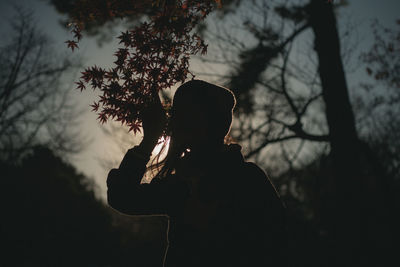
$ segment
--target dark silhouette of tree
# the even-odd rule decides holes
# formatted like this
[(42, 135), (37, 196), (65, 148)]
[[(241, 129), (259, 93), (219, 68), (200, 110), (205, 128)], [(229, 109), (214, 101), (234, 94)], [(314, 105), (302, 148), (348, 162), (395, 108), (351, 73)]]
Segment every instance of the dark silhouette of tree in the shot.
[[(78, 13), (80, 15), (78, 21), (83, 22), (84, 26), (83, 30), (85, 34), (99, 38), (98, 39), (99, 46), (104, 42), (110, 41), (117, 34), (115, 29), (120, 26), (132, 29), (140, 23), (143, 19), (147, 19), (154, 14), (156, 9), (165, 4), (172, 5), (181, 5), (182, 1), (149, 0), (133, 1), (98, 0), (85, 1), (77, 0), (52, 0), (48, 2), (61, 14), (68, 19), (60, 21), (63, 26), (69, 25), (72, 19), (76, 18)], [(217, 9), (222, 13), (228, 13), (238, 5), (241, 0), (223, 0), (224, 9)], [(222, 6), (222, 1), (213, 1), (220, 7)], [(197, 1), (186, 1), (189, 5)]]
[[(400, 57), (400, 31), (399, 29), (400, 21), (396, 20), (396, 28), (389, 29), (382, 26), (375, 20), (372, 25), (374, 37), (374, 42), (368, 52), (364, 53), (361, 57), (367, 66), (366, 71), (375, 81), (375, 83), (364, 83), (362, 84), (370, 98), (361, 102), (365, 117), (371, 130), (366, 134), (366, 138), (371, 146), (375, 154), (381, 161), (390, 189), (388, 193), (392, 198), (393, 210), (400, 211), (400, 201), (399, 197), (400, 185), (400, 156), (398, 152), (400, 149), (400, 115), (399, 103), (400, 99), (399, 88), (400, 75), (399, 71)], [(400, 233), (396, 227), (391, 234), (393, 240), (399, 239)], [(398, 216), (392, 216), (393, 225), (400, 224)]]
[[(378, 81), (383, 82), (389, 87), (400, 88), (400, 74), (399, 68), (400, 60), (399, 56), (400, 48), (400, 31), (387, 28), (384, 27), (376, 21), (372, 25), (375, 42), (369, 52), (362, 55), (363, 61), (369, 65), (366, 69), (368, 74)], [(400, 27), (400, 19), (396, 21), (397, 27)]]
[(334, 177), (332, 200), (332, 219), (334, 223), (332, 231), (335, 244), (335, 250), (339, 252), (336, 256), (335, 264), (347, 266), (363, 266), (371, 260), (361, 254), (369, 247), (364, 247), (366, 243), (371, 246), (368, 241), (369, 229), (363, 228), (370, 223), (363, 210), (366, 210), (367, 199), (372, 193), (365, 183), (366, 174), (362, 161), (363, 157), (361, 148), (361, 144), (356, 131), (354, 117), (349, 98), (347, 84), (341, 57), (339, 37), (338, 36), (335, 16), (331, 7), (319, 1), (311, 1), (308, 7), (309, 18), (315, 37), (315, 50), (318, 56), (318, 69), (322, 87), (323, 98), (326, 106), (326, 115), (329, 131), (330, 153), (332, 157)]
[(15, 11), (16, 15), (10, 22), (10, 36), (1, 42), (0, 57), (0, 158), (11, 161), (17, 160), (34, 146), (39, 143), (45, 144), (63, 153), (74, 153), (79, 151), (83, 142), (80, 138), (76, 125), (78, 117), (77, 112), (71, 105), (68, 88), (63, 83), (63, 75), (73, 70), (77, 65), (73, 60), (58, 56), (52, 48), (49, 38), (41, 32), (35, 25), (33, 15), (29, 10), (16, 7)]
[(0, 262), (0, 266), (153, 266), (161, 266), (166, 243), (164, 236), (166, 221), (160, 221), (158, 225), (146, 218), (140, 218), (134, 219), (120, 215), (111, 209), (95, 196), (93, 181), (76, 171), (74, 167), (66, 163), (58, 157), (48, 148), (41, 146), (37, 146), (17, 164), (0, 162), (0, 171), (1, 175), (0, 184), (1, 191), (0, 198), (2, 217), (0, 224), (1, 237), (0, 244), (2, 255)]
[(363, 53), (361, 56), (362, 61), (367, 65), (366, 70), (367, 74), (373, 78), (374, 82), (363, 82), (362, 87), (370, 98), (364, 99), (359, 99), (360, 109), (362, 109), (363, 119), (367, 121), (368, 126), (373, 129), (365, 137), (372, 143), (380, 157), (384, 158), (383, 163), (390, 176), (395, 180), (399, 180), (400, 175), (399, 162), (399, 155), (394, 151), (398, 151), (399, 145), (398, 129), (400, 122), (398, 114), (400, 113), (399, 107), (400, 95), (399, 91), (400, 85), (400, 74), (399, 70), (400, 62), (400, 33), (399, 29), (400, 21), (396, 20), (396, 28), (390, 29), (382, 26), (378, 21), (374, 21), (371, 26), (374, 38), (374, 42), (368, 52)]
[[(305, 11), (299, 7), (292, 8), (296, 11), (290, 11), (287, 7), (270, 5), (268, 1), (255, 1), (255, 2), (243, 4), (245, 9), (248, 13), (241, 14), (238, 7), (238, 13), (244, 17), (242, 21), (235, 21), (228, 28), (224, 28), (217, 22), (217, 33), (210, 36), (219, 43), (220, 51), (204, 61), (217, 64), (230, 65), (230, 74), (221, 76), (221, 82), (234, 90), (238, 100), (236, 121), (232, 133), (237, 140), (245, 141), (248, 148), (247, 157), (263, 155), (263, 149), (273, 144), (301, 140), (322, 143), (328, 142), (328, 131), (325, 118), (313, 111), (323, 112), (324, 105), (317, 70), (312, 70), (313, 64), (306, 69), (293, 61), (293, 47), (298, 39), (309, 35), (310, 23), (306, 19)], [(299, 142), (298, 147), (302, 147), (304, 142)], [(237, 32), (231, 29), (245, 29)], [(298, 83), (297, 87), (293, 86), (293, 82)], [(206, 75), (211, 73), (201, 73)], [(296, 161), (294, 157), (291, 161)]]

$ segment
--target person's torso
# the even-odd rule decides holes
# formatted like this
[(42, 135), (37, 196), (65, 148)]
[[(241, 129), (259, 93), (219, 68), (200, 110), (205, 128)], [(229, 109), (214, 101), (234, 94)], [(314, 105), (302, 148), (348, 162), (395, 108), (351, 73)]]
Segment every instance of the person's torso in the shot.
[(236, 182), (239, 178), (243, 169), (242, 162), (238, 162), (233, 166), (227, 167), (224, 163), (216, 168), (206, 168), (189, 173), (181, 173), (177, 172), (175, 179), (180, 179), (187, 184), (188, 193), (179, 208), (171, 219), (170, 232), (170, 246), (168, 250), (167, 261), (166, 267), (179, 266), (233, 266), (228, 262), (230, 259), (229, 255), (232, 251), (232, 248), (235, 244), (234, 230), (232, 227), (235, 214), (235, 207), (234, 200), (236, 196), (237, 190)]

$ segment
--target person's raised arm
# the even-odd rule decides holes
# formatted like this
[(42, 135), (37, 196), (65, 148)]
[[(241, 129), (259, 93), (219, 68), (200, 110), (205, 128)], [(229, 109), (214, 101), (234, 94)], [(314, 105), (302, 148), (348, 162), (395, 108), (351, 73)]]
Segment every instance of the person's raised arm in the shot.
[(166, 121), (165, 113), (159, 101), (157, 101), (147, 108), (142, 116), (143, 133), (144, 135), (140, 144), (128, 150), (120, 164), (119, 169), (112, 169), (109, 173), (107, 179), (107, 198), (109, 205), (115, 209), (128, 214), (150, 214), (163, 212), (163, 208), (157, 203), (158, 198), (161, 197), (163, 189), (159, 185), (155, 183), (150, 186), (149, 184), (140, 184), (146, 170), (146, 165), (150, 159), (151, 153), (163, 131)]

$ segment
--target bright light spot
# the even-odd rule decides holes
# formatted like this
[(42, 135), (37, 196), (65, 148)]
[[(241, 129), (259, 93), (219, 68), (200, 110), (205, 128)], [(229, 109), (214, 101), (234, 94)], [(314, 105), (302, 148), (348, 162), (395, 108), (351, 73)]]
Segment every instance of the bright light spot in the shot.
[[(163, 160), (167, 154), (167, 153), (169, 146), (169, 141), (170, 141), (169, 137), (165, 138), (161, 137), (154, 149), (153, 149), (151, 158), (148, 164), (148, 168), (151, 165)], [(150, 183), (154, 175), (157, 171), (156, 169), (155, 172), (149, 171), (147, 171), (142, 179), (142, 183)], [(157, 160), (156, 158), (161, 151), (161, 155)]]
[[(160, 156), (160, 160), (161, 160), (166, 156), (169, 146), (169, 137), (166, 138), (162, 137), (161, 137), (158, 142), (158, 143), (153, 150), (152, 155), (152, 157), (154, 157), (158, 155), (161, 151), (163, 149), (162, 154)], [(162, 148), (164, 147), (164, 149)]]

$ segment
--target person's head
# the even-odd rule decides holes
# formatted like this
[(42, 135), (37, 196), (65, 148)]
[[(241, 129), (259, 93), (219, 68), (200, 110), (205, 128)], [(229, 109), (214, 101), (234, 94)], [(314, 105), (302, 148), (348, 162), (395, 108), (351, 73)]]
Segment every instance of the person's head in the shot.
[(201, 80), (191, 80), (179, 86), (174, 95), (170, 115), (168, 130), (170, 138), (168, 153), (164, 161), (164, 165), (160, 173), (163, 176), (170, 173), (174, 167), (174, 164), (182, 155), (188, 149), (194, 153), (200, 150), (205, 150), (217, 148), (224, 144), (225, 137), (229, 133), (232, 121), (233, 111), (236, 104), (236, 100), (234, 95), (229, 89)]
[(208, 147), (220, 144), (223, 144), (225, 137), (229, 132), (232, 121), (232, 113), (236, 103), (235, 97), (231, 91), (223, 87), (200, 80), (192, 80), (183, 84), (177, 89), (173, 99), (173, 103), (171, 111), (171, 115), (169, 123), (169, 127), (171, 138), (175, 144), (185, 149), (195, 149), (199, 147)]

